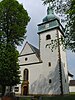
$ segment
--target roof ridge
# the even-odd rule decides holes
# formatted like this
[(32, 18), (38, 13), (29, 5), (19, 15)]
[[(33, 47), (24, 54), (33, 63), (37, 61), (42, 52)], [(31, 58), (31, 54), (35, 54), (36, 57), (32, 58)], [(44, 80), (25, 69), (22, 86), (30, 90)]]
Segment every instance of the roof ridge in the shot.
[[(29, 43), (28, 44), (30, 45), (31, 49), (35, 48), (33, 49), (40, 50), (38, 48)], [(32, 48), (32, 47), (33, 47), (34, 48)]]
[(26, 42), (23, 47), (20, 53), (21, 56), (21, 54), (24, 49), (26, 45), (27, 44), (28, 44), (33, 52), (33, 54), (34, 52), (39, 60), (40, 60), (40, 50), (31, 44), (27, 41)]
[(40, 50), (34, 46), (32, 44), (28, 43), (34, 53), (35, 53), (39, 60), (41, 60), (40, 57)]
[(29, 41), (26, 41), (20, 53), (21, 54), (23, 50), (28, 42)]

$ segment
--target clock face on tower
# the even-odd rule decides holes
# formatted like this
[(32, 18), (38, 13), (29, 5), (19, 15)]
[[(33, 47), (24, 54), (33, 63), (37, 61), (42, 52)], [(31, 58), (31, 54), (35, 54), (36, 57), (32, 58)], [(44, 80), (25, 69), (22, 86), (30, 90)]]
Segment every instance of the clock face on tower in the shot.
[(49, 28), (49, 24), (48, 22), (45, 26), (46, 29)]

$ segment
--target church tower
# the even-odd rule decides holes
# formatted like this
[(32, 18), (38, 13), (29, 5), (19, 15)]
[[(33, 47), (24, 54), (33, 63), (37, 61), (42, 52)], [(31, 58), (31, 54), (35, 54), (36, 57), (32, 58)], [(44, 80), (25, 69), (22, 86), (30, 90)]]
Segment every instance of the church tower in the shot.
[[(44, 18), (42, 23), (38, 25), (38, 29), (39, 41), (40, 57), (43, 62), (43, 70), (42, 68), (43, 72), (43, 75), (46, 76), (49, 81), (49, 86), (50, 90), (51, 90), (49, 94), (65, 94), (69, 93), (68, 87), (69, 89), (68, 82), (68, 72), (67, 65), (66, 56), (66, 52), (67, 51), (63, 50), (63, 45), (60, 46), (59, 43), (59, 38), (64, 37), (64, 28), (62, 26), (58, 17), (54, 15), (53, 10), (50, 6), (49, 6), (47, 10), (47, 16)], [(50, 44), (54, 41), (52, 40), (58, 40), (57, 43), (57, 48), (52, 50), (54, 51), (52, 52)]]

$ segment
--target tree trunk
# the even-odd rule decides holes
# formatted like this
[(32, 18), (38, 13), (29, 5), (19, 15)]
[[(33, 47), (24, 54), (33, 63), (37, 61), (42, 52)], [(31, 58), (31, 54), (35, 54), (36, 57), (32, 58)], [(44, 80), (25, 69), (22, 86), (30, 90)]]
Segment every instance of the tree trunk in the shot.
[(12, 92), (12, 86), (10, 86), (10, 92)]
[(4, 96), (5, 92), (6, 86), (2, 85), (2, 96)]

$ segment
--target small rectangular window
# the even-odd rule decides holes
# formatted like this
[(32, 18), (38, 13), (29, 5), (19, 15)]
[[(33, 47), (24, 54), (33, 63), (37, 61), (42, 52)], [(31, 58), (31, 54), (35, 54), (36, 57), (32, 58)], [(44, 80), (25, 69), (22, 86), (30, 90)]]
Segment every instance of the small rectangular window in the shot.
[(48, 64), (49, 68), (51, 66), (51, 62), (49, 62)]
[(65, 82), (66, 84), (66, 80), (65, 78)]
[(19, 87), (15, 87), (14, 90), (15, 92), (19, 92)]
[(49, 79), (49, 83), (51, 83), (51, 79)]

